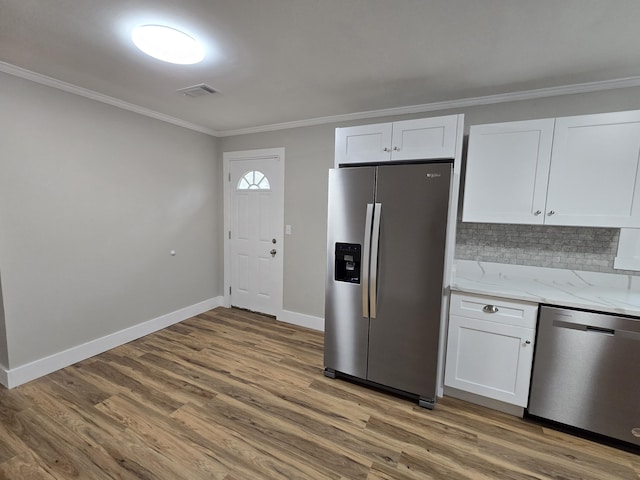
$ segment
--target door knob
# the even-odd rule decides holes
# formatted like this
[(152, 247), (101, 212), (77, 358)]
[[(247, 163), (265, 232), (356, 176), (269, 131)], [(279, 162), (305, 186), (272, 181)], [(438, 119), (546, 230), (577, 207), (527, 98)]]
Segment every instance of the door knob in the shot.
[(277, 253), (276, 249), (271, 249), (270, 252), (271, 256), (274, 257), (275, 257), (276, 253)]

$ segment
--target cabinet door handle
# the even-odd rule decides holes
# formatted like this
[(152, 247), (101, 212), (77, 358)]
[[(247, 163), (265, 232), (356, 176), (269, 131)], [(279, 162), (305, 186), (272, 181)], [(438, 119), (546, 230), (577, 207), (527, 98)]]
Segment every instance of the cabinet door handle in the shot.
[(530, 340), (526, 340), (525, 343), (526, 345), (530, 345), (531, 343), (531, 341)]
[(394, 151), (399, 151), (400, 149), (399, 147), (395, 146), (393, 148)]
[(384, 152), (388, 152), (391, 150), (387, 147), (384, 147), (383, 150)]
[(485, 305), (482, 310), (486, 313), (497, 313), (499, 310), (497, 306), (493, 305)]
[(551, 209), (548, 213), (549, 216), (551, 216), (555, 214), (556, 212), (552, 210)]
[(540, 210), (538, 210), (534, 212), (534, 215), (537, 216), (541, 214), (543, 212)]

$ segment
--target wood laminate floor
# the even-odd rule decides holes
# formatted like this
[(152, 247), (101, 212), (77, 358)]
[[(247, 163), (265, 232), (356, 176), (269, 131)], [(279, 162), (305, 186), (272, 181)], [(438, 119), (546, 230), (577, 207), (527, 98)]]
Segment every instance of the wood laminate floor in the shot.
[(322, 334), (242, 311), (218, 308), (17, 388), (0, 390), (0, 478), (13, 480), (34, 479), (227, 479), (358, 479), (367, 480), (464, 479), (523, 479), (592, 480), (640, 478), (640, 457), (454, 399), (444, 398), (433, 411), (419, 408), (416, 404), (339, 380), (326, 379), (322, 373)]

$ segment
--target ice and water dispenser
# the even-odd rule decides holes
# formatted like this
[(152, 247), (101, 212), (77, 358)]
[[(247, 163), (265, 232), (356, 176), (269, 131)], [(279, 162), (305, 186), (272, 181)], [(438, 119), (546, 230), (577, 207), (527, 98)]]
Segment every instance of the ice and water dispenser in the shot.
[(336, 242), (335, 247), (335, 265), (334, 269), (335, 275), (335, 280), (350, 283), (360, 283), (361, 261), (361, 244), (343, 243)]

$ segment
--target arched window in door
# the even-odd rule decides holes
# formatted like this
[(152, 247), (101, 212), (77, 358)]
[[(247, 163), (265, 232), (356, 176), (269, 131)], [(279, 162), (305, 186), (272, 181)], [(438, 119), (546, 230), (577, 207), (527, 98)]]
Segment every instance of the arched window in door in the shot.
[(261, 172), (257, 170), (246, 172), (239, 181), (237, 185), (237, 190), (270, 190), (270, 184), (266, 176)]

